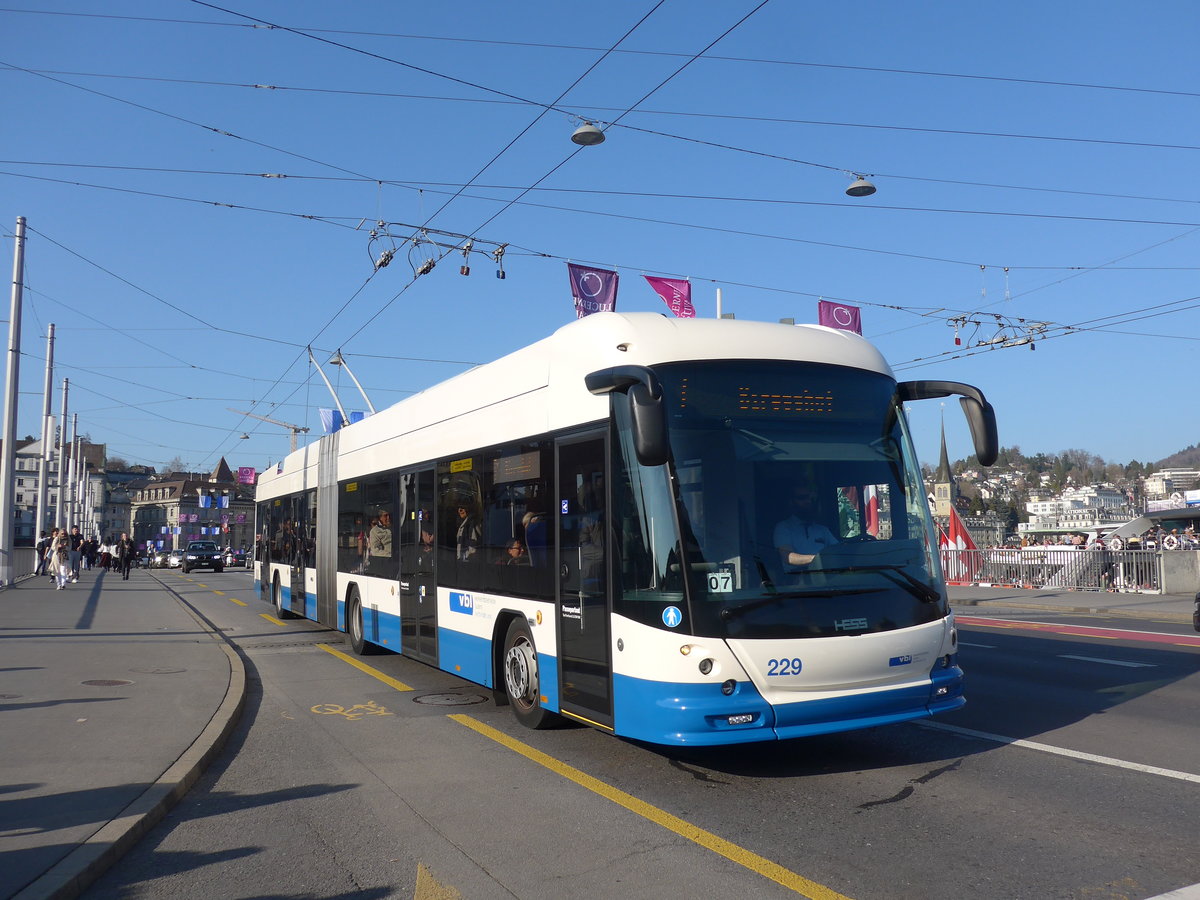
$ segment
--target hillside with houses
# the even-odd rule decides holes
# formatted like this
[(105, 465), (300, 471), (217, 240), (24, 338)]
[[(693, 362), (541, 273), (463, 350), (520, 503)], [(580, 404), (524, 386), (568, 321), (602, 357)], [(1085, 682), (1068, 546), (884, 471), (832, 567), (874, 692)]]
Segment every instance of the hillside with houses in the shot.
[(944, 442), (938, 468), (924, 466), (926, 487), (932, 503), (939, 498), (951, 501), (980, 545), (995, 546), (1021, 538), (1058, 541), (1063, 537), (1116, 527), (1148, 512), (1200, 505), (1200, 445), (1190, 447), (1153, 464), (1135, 460), (1125, 465), (1108, 462), (1083, 450), (1066, 450), (1061, 453), (1027, 456), (1017, 447), (1002, 447), (995, 466), (983, 469), (973, 457), (951, 463), (946, 457)]

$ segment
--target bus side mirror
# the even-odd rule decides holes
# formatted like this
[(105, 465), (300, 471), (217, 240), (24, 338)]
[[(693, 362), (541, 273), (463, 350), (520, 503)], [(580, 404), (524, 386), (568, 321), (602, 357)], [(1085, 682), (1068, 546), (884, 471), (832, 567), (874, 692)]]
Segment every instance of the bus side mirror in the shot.
[(976, 456), (981, 466), (990, 466), (995, 463), (999, 452), (998, 435), (994, 409), (979, 389), (963, 383), (943, 381), (911, 381), (899, 383), (896, 388), (900, 402), (958, 395), (972, 435)]
[(631, 386), (627, 393), (635, 452), (641, 465), (651, 467), (663, 465), (667, 461), (668, 453), (665, 414), (662, 401), (662, 395), (653, 396), (650, 388), (640, 382)]
[(652, 370), (643, 366), (629, 365), (596, 371), (585, 376), (585, 384), (590, 393), (597, 395), (609, 393), (624, 393), (629, 404), (632, 437), (638, 461), (641, 465), (649, 467), (662, 465), (667, 461), (669, 453), (666, 424), (666, 415), (660, 383)]

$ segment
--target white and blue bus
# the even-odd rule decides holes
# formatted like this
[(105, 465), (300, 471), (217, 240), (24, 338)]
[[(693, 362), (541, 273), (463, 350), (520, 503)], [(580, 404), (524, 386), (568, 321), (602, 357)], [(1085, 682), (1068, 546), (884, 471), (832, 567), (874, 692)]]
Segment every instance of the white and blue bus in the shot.
[[(288, 455), (260, 477), (257, 493), (255, 587), (281, 616), (302, 616), (347, 633), (356, 653), (395, 651), (489, 688), (527, 727), (546, 727), (564, 717), (631, 738), (663, 744), (715, 745), (797, 737), (911, 720), (958, 708), (964, 703), (953, 615), (948, 605), (933, 523), (902, 405), (912, 400), (961, 394), (981, 464), (994, 462), (997, 446), (994, 411), (977, 388), (953, 382), (897, 382), (878, 350), (856, 334), (820, 327), (600, 312), (564, 327), (544, 340), (431, 388)], [(788, 500), (799, 487), (811, 495), (801, 526)], [(825, 535), (817, 547), (800, 546), (813, 531)]]

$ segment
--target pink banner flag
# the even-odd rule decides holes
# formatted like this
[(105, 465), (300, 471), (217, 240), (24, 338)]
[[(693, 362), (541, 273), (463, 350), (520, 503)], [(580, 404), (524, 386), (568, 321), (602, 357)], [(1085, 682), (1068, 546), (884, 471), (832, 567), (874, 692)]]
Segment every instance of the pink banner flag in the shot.
[(823, 300), (819, 300), (819, 317), (818, 321), (820, 325), (854, 332), (861, 335), (861, 310), (857, 307)]
[(653, 289), (663, 300), (668, 306), (676, 317), (685, 318), (692, 318), (697, 316), (691, 301), (691, 286), (689, 281), (685, 280), (651, 276), (643, 276)]
[(617, 272), (568, 263), (569, 277), (578, 319), (596, 312), (614, 311), (619, 277)]

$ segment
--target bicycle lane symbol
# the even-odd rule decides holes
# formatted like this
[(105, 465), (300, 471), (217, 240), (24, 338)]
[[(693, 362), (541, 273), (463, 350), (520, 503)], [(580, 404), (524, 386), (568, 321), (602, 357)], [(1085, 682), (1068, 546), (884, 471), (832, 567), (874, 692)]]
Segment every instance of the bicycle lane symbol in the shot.
[(392, 716), (396, 715), (374, 701), (346, 707), (335, 704), (319, 704), (310, 708), (312, 713), (322, 715), (340, 715), (351, 720), (355, 720), (370, 716)]

